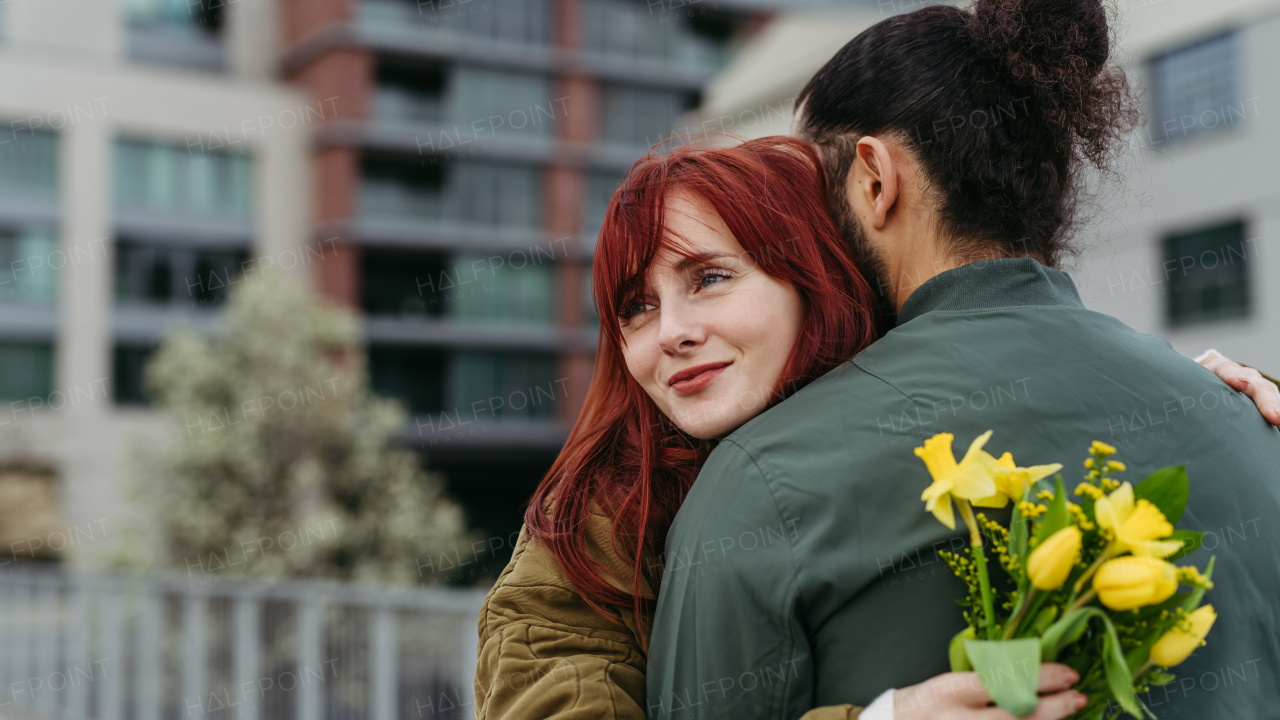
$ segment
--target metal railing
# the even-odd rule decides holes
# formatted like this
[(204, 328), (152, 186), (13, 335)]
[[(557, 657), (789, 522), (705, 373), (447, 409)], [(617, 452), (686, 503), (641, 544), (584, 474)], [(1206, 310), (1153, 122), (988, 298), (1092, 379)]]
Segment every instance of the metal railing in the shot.
[(477, 644), (476, 622), (483, 591), (377, 587), (314, 581), (253, 582), (124, 573), (88, 574), (12, 564), (0, 576), (0, 715), (52, 720), (468, 720), (473, 712), (472, 686)]

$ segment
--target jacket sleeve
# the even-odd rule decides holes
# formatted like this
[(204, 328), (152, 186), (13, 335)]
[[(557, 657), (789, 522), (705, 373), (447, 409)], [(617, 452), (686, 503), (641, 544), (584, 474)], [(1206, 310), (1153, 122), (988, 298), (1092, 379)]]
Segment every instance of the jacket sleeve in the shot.
[[(738, 720), (796, 720), (813, 707), (814, 687), (813, 655), (803, 621), (793, 543), (797, 537), (799, 518), (777, 503), (764, 471), (744, 448), (727, 439), (711, 454), (668, 533), (663, 577), (650, 645), (647, 696), (649, 718), (728, 717)], [(850, 709), (829, 709), (812, 718), (847, 717)]]
[(568, 720), (573, 719), (644, 720), (644, 659), (629, 628), (614, 627), (592, 610), (568, 584), (549, 555), (523, 537), (514, 556), (486, 600), (479, 620), (480, 644), (475, 680), (475, 720)]

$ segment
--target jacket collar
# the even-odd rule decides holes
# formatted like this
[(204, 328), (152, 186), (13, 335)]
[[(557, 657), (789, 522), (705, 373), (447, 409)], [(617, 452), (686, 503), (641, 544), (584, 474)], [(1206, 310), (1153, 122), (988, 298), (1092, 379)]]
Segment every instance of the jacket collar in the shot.
[(1031, 258), (998, 258), (974, 262), (939, 274), (924, 283), (910, 295), (898, 314), (897, 326), (930, 312), (977, 310), (1025, 306), (1047, 306), (1084, 307), (1074, 283), (1066, 273), (1043, 265)]

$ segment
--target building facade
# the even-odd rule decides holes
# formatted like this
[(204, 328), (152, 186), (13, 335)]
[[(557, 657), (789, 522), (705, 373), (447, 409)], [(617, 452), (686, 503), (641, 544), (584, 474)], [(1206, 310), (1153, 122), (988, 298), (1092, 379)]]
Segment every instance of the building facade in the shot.
[(317, 237), (331, 239), (337, 251), (322, 263), (317, 278), (322, 293), (364, 314), (373, 389), (405, 400), (414, 417), (404, 440), (422, 451), (481, 525), (501, 537), (518, 529), (522, 503), (553, 460), (579, 410), (591, 378), (598, 325), (589, 292), (591, 253), (606, 204), (631, 164), (670, 129), (725, 59), (749, 16), (703, 3), (636, 2), (631, 0), (290, 0), (284, 3), (282, 73), (316, 97), (334, 98), (338, 114), (319, 131), (314, 149)]
[(20, 469), (23, 484), (45, 475), (37, 537), (79, 527), (94, 539), (58, 549), (27, 541), (28, 554), (91, 563), (110, 555), (112, 532), (133, 524), (129, 448), (177, 432), (148, 409), (142, 369), (167, 332), (177, 325), (208, 328), (241, 279), (254, 273), (289, 272), (362, 315), (374, 391), (403, 400), (413, 416), (402, 438), (445, 476), (477, 526), (503, 537), (518, 528), (521, 506), (561, 446), (590, 382), (598, 322), (589, 298), (590, 257), (606, 203), (630, 165), (672, 127), (758, 16), (706, 2), (607, 0), (5, 0), (0, 6), (0, 216), (0, 463)]

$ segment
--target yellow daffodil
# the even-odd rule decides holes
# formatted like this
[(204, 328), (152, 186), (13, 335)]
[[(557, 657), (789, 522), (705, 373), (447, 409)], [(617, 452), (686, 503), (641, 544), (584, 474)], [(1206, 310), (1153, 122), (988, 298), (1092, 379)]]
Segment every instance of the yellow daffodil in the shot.
[(993, 478), (996, 461), (991, 455), (981, 449), (992, 435), (992, 431), (988, 431), (974, 440), (962, 460), (957, 464), (952, 449), (953, 434), (941, 433), (926, 440), (923, 446), (914, 449), (915, 454), (924, 461), (933, 479), (933, 483), (922, 493), (921, 499), (926, 501), (926, 509), (948, 528), (955, 529), (955, 522), (952, 498), (968, 501), (990, 497), (996, 493), (996, 484)]
[(1166, 668), (1175, 666), (1185, 661), (1194, 650), (1201, 645), (1216, 620), (1217, 616), (1212, 605), (1204, 605), (1192, 612), (1176, 626), (1165, 633), (1151, 649), (1150, 656), (1152, 662)]
[(981, 507), (1004, 508), (1010, 500), (1019, 501), (1028, 486), (1062, 469), (1062, 464), (1034, 466), (1027, 468), (1017, 467), (1010, 452), (1005, 452), (996, 462), (993, 477), (997, 491), (993, 496), (972, 501), (973, 505)]
[(1159, 541), (1173, 533), (1173, 527), (1159, 509), (1145, 499), (1134, 501), (1133, 487), (1126, 481), (1116, 490), (1106, 497), (1098, 499), (1095, 504), (1095, 516), (1100, 526), (1111, 530), (1114, 536), (1113, 555), (1128, 552), (1146, 557), (1165, 558), (1182, 548), (1182, 542), (1175, 540)]
[(1075, 565), (1080, 553), (1082, 538), (1081, 530), (1076, 525), (1070, 525), (1052, 534), (1033, 550), (1027, 560), (1026, 572), (1031, 582), (1037, 589), (1048, 591), (1055, 590), (1063, 585)]
[(1122, 611), (1158, 604), (1165, 601), (1175, 593), (1178, 584), (1175, 566), (1165, 561), (1147, 556), (1127, 556), (1106, 561), (1101, 565), (1093, 578), (1093, 587), (1103, 605), (1113, 610)]

